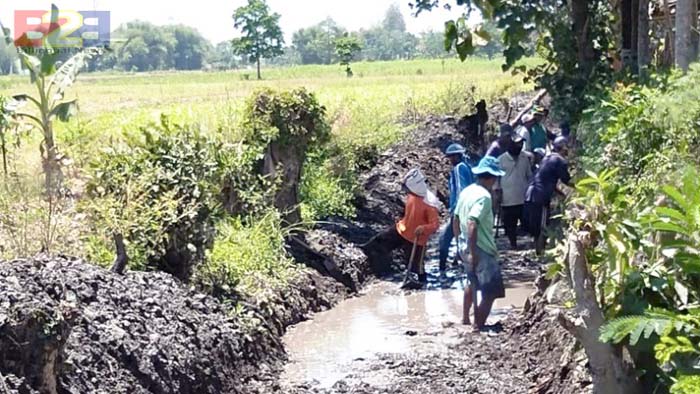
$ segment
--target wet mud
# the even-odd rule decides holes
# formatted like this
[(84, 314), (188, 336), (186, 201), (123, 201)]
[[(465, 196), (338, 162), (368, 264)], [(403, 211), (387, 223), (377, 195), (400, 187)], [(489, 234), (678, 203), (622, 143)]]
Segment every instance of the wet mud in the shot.
[[(437, 244), (434, 238), (426, 255), (426, 270), (429, 275), (429, 281), (424, 290), (412, 291), (401, 290), (400, 284), (403, 277), (401, 272), (388, 276), (364, 289), (358, 296), (342, 302), (330, 310), (315, 315), (312, 320), (301, 323), (291, 328), (282, 339), (290, 360), (285, 369), (284, 380), (289, 382), (318, 381), (321, 386), (330, 386), (342, 377), (345, 366), (353, 360), (369, 358), (378, 353), (404, 354), (421, 351), (423, 342), (417, 334), (427, 332), (438, 333), (447, 326), (461, 324), (464, 292), (466, 282), (462, 266), (452, 266), (447, 273), (447, 280), (439, 281)], [(508, 252), (503, 266), (505, 274), (506, 297), (496, 301), (491, 324), (513, 311), (522, 309), (528, 298), (535, 290), (533, 282), (539, 272), (540, 264), (528, 258), (529, 252)], [(450, 255), (452, 261), (456, 252), (453, 244)], [(435, 337), (451, 340), (447, 337)]]
[[(369, 286), (359, 297), (343, 301), (332, 310), (318, 314), (311, 320), (292, 327), (283, 338), (289, 361), (282, 376), (280, 391), (294, 393), (411, 393), (415, 392), (454, 393), (476, 392), (491, 393), (527, 392), (538, 386), (540, 377), (531, 377), (527, 368), (530, 354), (534, 352), (534, 359), (548, 358), (559, 351), (562, 358), (569, 350), (558, 343), (549, 346), (547, 341), (572, 340), (561, 330), (544, 339), (524, 326), (527, 315), (523, 307), (532, 309), (537, 291), (533, 283), (544, 267), (526, 251), (503, 251), (502, 264), (506, 285), (506, 297), (497, 301), (487, 323), (488, 331), (473, 334), (470, 327), (461, 324), (464, 285), (462, 267), (450, 267), (447, 282), (438, 282), (437, 254), (433, 244), (428, 254), (426, 265), (431, 279), (424, 290), (406, 291), (400, 289), (400, 274)], [(541, 313), (539, 325), (559, 329), (556, 322)], [(565, 392), (558, 389), (539, 392)], [(504, 246), (506, 240), (499, 240), (499, 245)], [(537, 367), (538, 374), (546, 371)], [(532, 348), (527, 347), (528, 339)]]

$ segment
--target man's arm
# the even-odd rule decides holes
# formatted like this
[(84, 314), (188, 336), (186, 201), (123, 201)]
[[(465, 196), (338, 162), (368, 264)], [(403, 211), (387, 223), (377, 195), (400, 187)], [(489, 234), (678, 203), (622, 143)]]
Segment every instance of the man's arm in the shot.
[(568, 163), (566, 160), (562, 159), (561, 160), (559, 164), (559, 178), (561, 182), (568, 186), (570, 186), (571, 180), (571, 176), (568, 169)]
[(436, 232), (439, 228), (440, 224), (440, 218), (438, 209), (434, 208), (429, 208), (426, 212), (426, 216), (427, 224), (420, 226), (416, 229), (416, 235), (419, 236), (427, 235), (429, 236)]
[(468, 257), (471, 268), (475, 271), (478, 264), (479, 263), (477, 255), (477, 233), (478, 225), (475, 220), (468, 220), (468, 231), (467, 235), (468, 243), (469, 256)]
[(461, 235), (460, 221), (459, 217), (460, 216), (454, 215), (452, 223), (453, 234), (454, 234), (455, 239), (459, 240), (459, 236)]

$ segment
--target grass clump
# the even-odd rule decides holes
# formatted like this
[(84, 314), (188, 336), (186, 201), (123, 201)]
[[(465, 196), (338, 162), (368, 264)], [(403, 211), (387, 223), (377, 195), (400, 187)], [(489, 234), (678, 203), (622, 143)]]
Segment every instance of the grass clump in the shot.
[(207, 254), (207, 261), (196, 269), (194, 281), (214, 294), (229, 294), (234, 291), (252, 294), (258, 289), (283, 283), (295, 272), (295, 265), (284, 249), (285, 239), (289, 230), (282, 227), (281, 215), (275, 210), (270, 210), (261, 216), (245, 218), (230, 218), (219, 222), (213, 247)]

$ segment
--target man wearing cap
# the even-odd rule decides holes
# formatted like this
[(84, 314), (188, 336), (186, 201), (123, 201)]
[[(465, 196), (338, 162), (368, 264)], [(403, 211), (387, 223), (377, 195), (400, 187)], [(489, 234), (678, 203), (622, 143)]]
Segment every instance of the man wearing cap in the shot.
[(533, 158), (531, 152), (523, 152), (524, 140), (520, 135), (514, 134), (508, 151), (499, 157), (499, 164), (505, 175), (500, 178), (496, 186), (498, 198), (501, 204), (501, 213), (506, 234), (510, 243), (511, 249), (517, 250), (517, 226), (522, 220), (524, 200), (528, 185), (533, 176), (532, 169), (532, 164)]
[(450, 246), (454, 237), (452, 225), (453, 214), (456, 207), (459, 196), (462, 190), (474, 182), (473, 174), (469, 165), (465, 163), (464, 157), (466, 150), (462, 145), (456, 144), (452, 144), (446, 149), (445, 154), (450, 161), (453, 167), (450, 173), (449, 182), (449, 220), (448, 224), (441, 235), (439, 245), (439, 259), (440, 279), (444, 280), (446, 277), (445, 273)]
[[(521, 117), (521, 125), (517, 128), (515, 132), (522, 137), (525, 142), (524, 146), (524, 150), (529, 152), (533, 152), (539, 146), (533, 147), (533, 128), (536, 123), (535, 116), (529, 112)], [(542, 148), (546, 148), (546, 137), (545, 139), (545, 146), (541, 146)]]
[(512, 127), (508, 124), (501, 124), (499, 127), (499, 138), (492, 143), (484, 156), (490, 156), (496, 158), (507, 151), (511, 138), (511, 137), (514, 132)]
[(526, 225), (530, 234), (534, 237), (536, 251), (539, 256), (543, 253), (546, 239), (543, 236), (543, 229), (548, 221), (549, 211), (549, 206), (554, 193), (564, 194), (557, 187), (559, 181), (570, 186), (571, 177), (568, 170), (568, 163), (566, 159), (568, 152), (568, 140), (564, 137), (557, 137), (553, 144), (553, 152), (545, 157), (527, 190), (525, 197), (524, 213)]
[(505, 297), (505, 290), (499, 264), (497, 260), (498, 253), (493, 232), (494, 219), (492, 205), (491, 191), (500, 176), (506, 174), (500, 169), (498, 160), (487, 155), (480, 162), (478, 166), (472, 169), (477, 178), (476, 183), (464, 189), (460, 195), (454, 215), (453, 230), (458, 239), (460, 254), (462, 258), (466, 263), (467, 276), (470, 286), (465, 289), (463, 311), (463, 324), (470, 324), (469, 313), (475, 294), (472, 289), (481, 291), (481, 302), (477, 308), (474, 324), (475, 329), (482, 329), (496, 299)]
[(535, 106), (532, 110), (532, 114), (534, 118), (534, 123), (531, 129), (531, 137), (532, 148), (531, 152), (538, 148), (546, 148), (549, 140), (553, 140), (556, 136), (545, 127), (543, 123), (549, 114), (549, 110), (539, 106)]
[(534, 174), (538, 171), (543, 160), (546, 155), (546, 150), (543, 148), (537, 148), (532, 152), (533, 154), (533, 174)]
[[(418, 169), (412, 169), (403, 178), (402, 187), (408, 194), (405, 206), (403, 218), (394, 225), (374, 237), (362, 247), (367, 251), (371, 264), (376, 273), (382, 274), (389, 271), (392, 251), (401, 247), (409, 261), (414, 242), (416, 246), (415, 259), (419, 259), (429, 238), (439, 227), (439, 215), (440, 203), (434, 193), (429, 190), (422, 172)], [(418, 274), (421, 282), (427, 282), (427, 276), (417, 264), (413, 264), (413, 273)], [(407, 267), (411, 262), (407, 261)]]

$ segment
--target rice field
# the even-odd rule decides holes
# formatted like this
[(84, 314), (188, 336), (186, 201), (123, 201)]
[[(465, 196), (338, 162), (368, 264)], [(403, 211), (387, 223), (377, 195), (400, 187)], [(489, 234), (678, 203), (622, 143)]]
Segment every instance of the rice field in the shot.
[[(167, 114), (176, 122), (197, 123), (206, 130), (235, 130), (239, 109), (243, 100), (259, 87), (289, 89), (302, 86), (316, 93), (319, 100), (327, 109), (336, 137), (381, 146), (390, 143), (400, 136), (401, 128), (398, 119), (429, 113), (457, 114), (470, 111), (475, 98), (494, 99), (526, 88), (520, 77), (501, 72), (501, 60), (490, 61), (476, 58), (461, 62), (455, 59), (356, 63), (352, 65), (355, 77), (347, 78), (342, 67), (335, 65), (323, 66), (319, 65), (264, 69), (262, 82), (255, 80), (254, 69), (219, 72), (100, 73), (81, 74), (67, 96), (79, 98), (80, 114), (68, 123), (56, 125), (58, 141), (62, 149), (80, 163), (95, 147), (104, 146), (128, 132), (160, 118), (161, 114)], [(33, 87), (26, 76), (0, 77), (0, 95), (31, 93)]]

